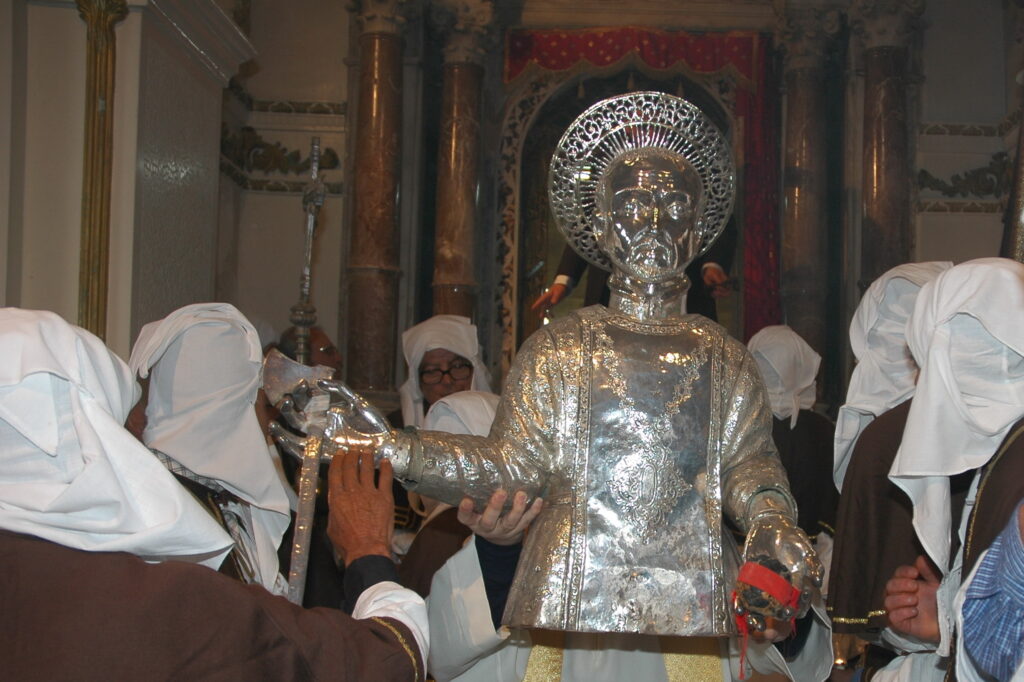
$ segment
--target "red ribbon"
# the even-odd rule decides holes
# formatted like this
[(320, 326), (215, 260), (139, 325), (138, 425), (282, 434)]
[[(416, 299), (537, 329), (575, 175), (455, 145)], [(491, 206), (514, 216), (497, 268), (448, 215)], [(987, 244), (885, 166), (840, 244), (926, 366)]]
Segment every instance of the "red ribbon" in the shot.
[[(752, 562), (747, 562), (741, 567), (737, 581), (758, 589), (766, 593), (782, 604), (793, 608), (795, 613), (799, 603), (800, 591), (792, 586), (788, 580), (770, 569), (758, 563)], [(749, 633), (749, 629), (745, 615), (735, 614), (738, 629), (741, 635), (740, 680), (745, 679), (744, 665)], [(733, 590), (732, 597), (732, 602), (735, 608), (738, 594)], [(795, 616), (790, 620), (791, 630), (795, 632)]]

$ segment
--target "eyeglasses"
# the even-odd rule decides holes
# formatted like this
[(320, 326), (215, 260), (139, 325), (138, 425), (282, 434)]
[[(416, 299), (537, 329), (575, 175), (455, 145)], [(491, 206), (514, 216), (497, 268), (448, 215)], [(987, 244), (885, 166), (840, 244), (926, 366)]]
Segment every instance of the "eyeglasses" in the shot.
[(452, 381), (458, 381), (467, 379), (471, 377), (473, 372), (473, 365), (465, 363), (457, 363), (452, 365), (446, 370), (437, 369), (421, 370), (419, 373), (420, 379), (423, 384), (432, 385), (440, 383), (444, 375), (448, 375)]

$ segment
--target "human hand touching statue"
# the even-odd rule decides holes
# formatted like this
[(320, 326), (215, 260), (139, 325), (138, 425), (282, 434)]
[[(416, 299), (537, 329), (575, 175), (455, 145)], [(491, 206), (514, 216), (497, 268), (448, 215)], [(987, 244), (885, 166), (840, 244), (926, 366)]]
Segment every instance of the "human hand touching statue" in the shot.
[(522, 541), (525, 530), (541, 512), (543, 508), (543, 499), (537, 498), (527, 507), (527, 494), (522, 491), (517, 492), (513, 498), (512, 507), (503, 515), (508, 492), (500, 489), (492, 494), (483, 512), (476, 512), (474, 501), (468, 497), (464, 498), (459, 505), (457, 517), (460, 523), (470, 528), (475, 534), (496, 545), (507, 546), (516, 544)]
[(391, 542), (394, 525), (394, 504), (392, 490), (392, 471), (389, 461), (381, 462), (379, 478), (375, 484), (373, 453), (365, 449), (352, 448), (333, 458), (329, 470), (328, 504), (329, 508), (327, 535), (347, 566), (360, 557), (374, 555), (391, 556)]
[(937, 603), (937, 593), (941, 580), (941, 575), (928, 558), (923, 556), (918, 556), (913, 566), (899, 566), (886, 584), (884, 604), (891, 627), (899, 632), (927, 642), (938, 642), (940, 638)]

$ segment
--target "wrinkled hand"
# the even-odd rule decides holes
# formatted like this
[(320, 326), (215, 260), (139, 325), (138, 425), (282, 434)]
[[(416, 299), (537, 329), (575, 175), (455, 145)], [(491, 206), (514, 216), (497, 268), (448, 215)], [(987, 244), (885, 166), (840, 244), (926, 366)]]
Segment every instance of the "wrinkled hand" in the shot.
[(531, 306), (531, 310), (536, 311), (540, 317), (543, 317), (550, 308), (556, 305), (565, 298), (568, 289), (564, 284), (556, 283), (551, 285), (548, 289), (537, 298)]
[(374, 465), (372, 452), (366, 450), (353, 448), (333, 459), (330, 466), (328, 495), (329, 513), (327, 534), (339, 555), (343, 557), (346, 567), (361, 556), (376, 555), (391, 556), (391, 542), (394, 520), (394, 504), (392, 492), (392, 472), (390, 464), (386, 461), (381, 464), (378, 483), (374, 484)]
[(731, 292), (727, 285), (728, 281), (728, 276), (720, 266), (716, 264), (710, 264), (702, 269), (702, 278), (712, 297), (717, 299), (726, 296)]
[(927, 642), (939, 642), (940, 634), (937, 610), (937, 592), (942, 579), (940, 573), (925, 556), (918, 556), (913, 566), (899, 566), (886, 584), (884, 604), (890, 625), (897, 631)]
[(527, 494), (522, 491), (517, 492), (513, 499), (513, 505), (507, 513), (501, 514), (508, 494), (500, 489), (492, 494), (483, 513), (477, 513), (472, 499), (467, 497), (462, 500), (458, 509), (458, 520), (469, 528), (476, 534), (496, 545), (508, 546), (521, 542), (526, 529), (543, 509), (543, 499), (537, 498), (527, 509)]
[[(309, 436), (323, 436), (322, 458), (328, 459), (341, 449), (360, 448), (374, 452), (377, 459), (387, 455), (388, 446), (393, 446), (395, 433), (381, 413), (363, 398), (342, 382), (333, 380), (319, 380), (315, 389), (303, 385), (295, 393), (284, 398), (277, 406), (283, 418), (294, 428)], [(278, 444), (287, 452), (301, 459), (306, 445), (306, 439), (293, 434), (278, 424), (271, 424), (270, 430)]]

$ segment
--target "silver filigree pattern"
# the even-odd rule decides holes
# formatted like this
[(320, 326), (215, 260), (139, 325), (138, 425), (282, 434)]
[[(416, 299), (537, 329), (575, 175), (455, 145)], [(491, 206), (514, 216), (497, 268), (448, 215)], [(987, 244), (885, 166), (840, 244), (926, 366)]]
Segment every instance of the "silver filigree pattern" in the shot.
[(646, 148), (666, 149), (684, 157), (699, 174), (703, 187), (703, 209), (697, 223), (701, 236), (699, 249), (691, 257), (696, 257), (707, 251), (724, 228), (731, 214), (735, 195), (735, 170), (729, 143), (712, 121), (696, 106), (680, 98), (660, 92), (638, 92), (607, 99), (595, 104), (576, 119), (560, 140), (551, 162), (549, 194), (556, 223), (574, 249), (589, 262), (605, 269), (610, 269), (609, 261), (597, 246), (593, 228), (598, 183), (609, 164), (624, 152)]

